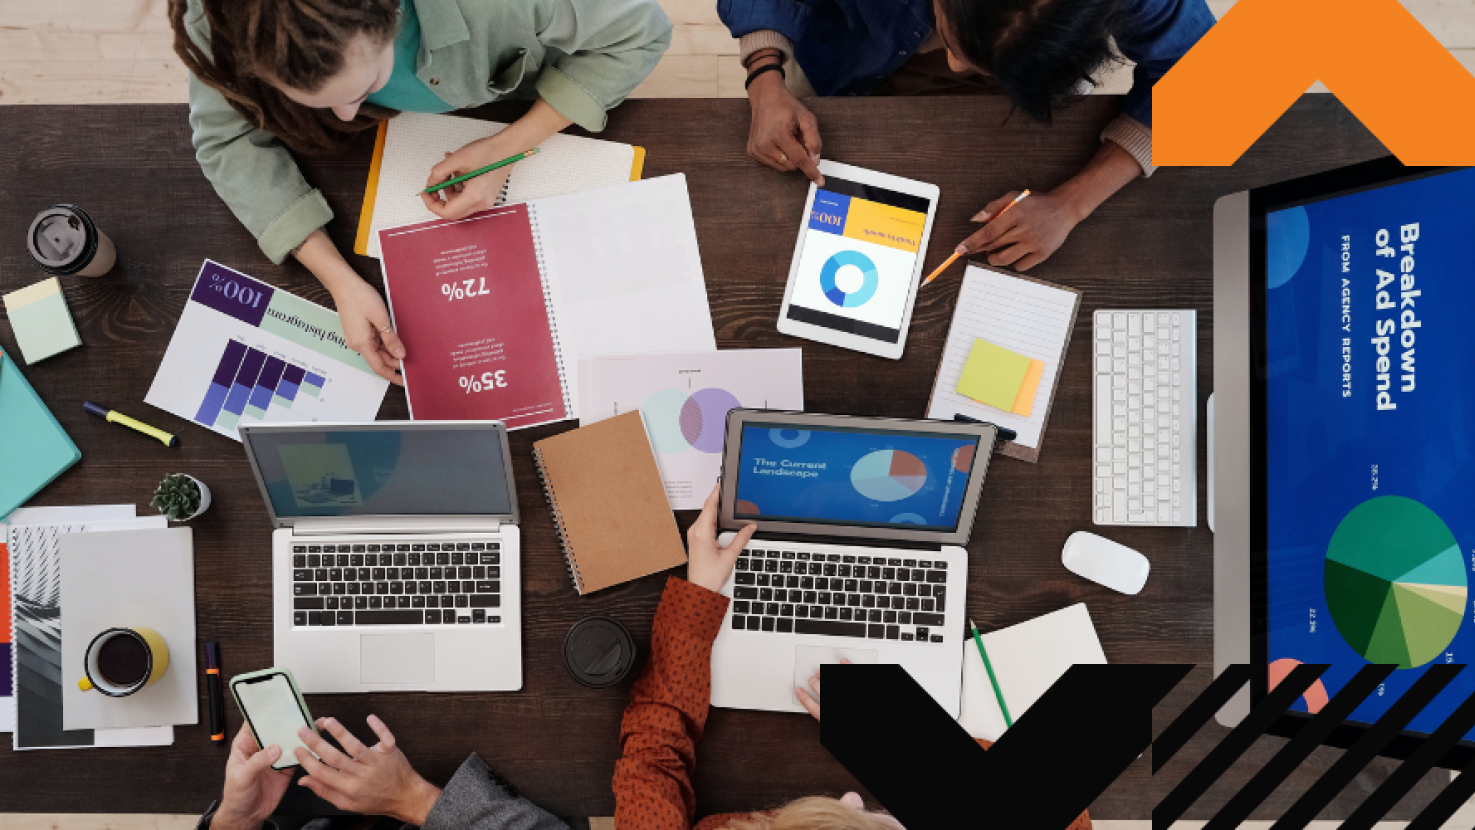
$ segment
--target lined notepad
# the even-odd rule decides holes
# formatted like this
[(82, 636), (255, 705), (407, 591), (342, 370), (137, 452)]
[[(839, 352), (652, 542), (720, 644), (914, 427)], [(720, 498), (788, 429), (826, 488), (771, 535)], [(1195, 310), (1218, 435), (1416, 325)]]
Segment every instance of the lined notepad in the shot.
[[(447, 115), (404, 113), (382, 124), (382, 147), (378, 145), (354, 251), (379, 258), (379, 229), (437, 219), (416, 194), (425, 187), (430, 168), (444, 159), (445, 153), (455, 151), (476, 140), (497, 134), (509, 124)], [(608, 141), (557, 134), (542, 142), (539, 153), (512, 166), (500, 203), (512, 203), (587, 190), (639, 179), (644, 157), (643, 148)]]
[[(1002, 454), (1036, 462), (1060, 368), (1065, 356), (1081, 295), (1069, 288), (970, 264), (965, 275), (926, 417), (949, 420), (959, 414), (1016, 431), (1017, 437), (1001, 450)], [(1017, 353), (1040, 359), (1043, 366), (1033, 402), (1026, 408), (1028, 416), (983, 404), (956, 391), (975, 342), (980, 339)]]

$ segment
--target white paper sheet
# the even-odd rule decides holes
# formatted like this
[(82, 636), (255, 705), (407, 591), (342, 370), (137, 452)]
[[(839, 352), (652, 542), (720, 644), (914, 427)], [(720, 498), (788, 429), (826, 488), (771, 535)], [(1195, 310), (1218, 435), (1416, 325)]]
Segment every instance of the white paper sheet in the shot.
[(752, 349), (673, 354), (602, 356), (581, 361), (579, 369), (578, 408), (582, 425), (595, 422), (640, 408), (672, 510), (700, 509), (717, 480), (721, 465), (727, 411), (737, 407), (803, 411), (802, 351), (798, 349)]
[(579, 360), (599, 355), (715, 351), (716, 345), (685, 177), (677, 174), (529, 203), (538, 235), (545, 280), (551, 294), (567, 387), (577, 397)]
[[(1074, 664), (1103, 664), (1107, 662), (1085, 604), (1078, 603), (1046, 615), (980, 636), (1014, 722)], [(972, 737), (995, 741), (1007, 728), (993, 687), (971, 635), (964, 643), (963, 680), (959, 722)]]
[[(66, 622), (62, 637), (62, 666), (73, 673), (62, 677), (63, 727), (69, 730), (196, 724), (199, 720), (192, 530), (185, 528), (67, 534), (61, 539), (62, 607)], [(80, 678), (87, 647), (97, 634), (111, 627), (150, 627), (162, 637), (169, 651), (167, 668), (157, 681), (129, 697), (115, 698), (96, 692), (83, 692), (74, 681)]]
[[(506, 123), (435, 114), (404, 113), (389, 121), (370, 227), (367, 255), (380, 258), (379, 229), (437, 219), (417, 195), (424, 187), (431, 168), (451, 152), (507, 128)], [(557, 134), (542, 142), (538, 155), (513, 164), (502, 202), (512, 203), (602, 187), (630, 180), (636, 148), (629, 145), (594, 139)]]
[[(941, 364), (936, 388), (926, 417), (950, 420), (958, 413), (1014, 430), (1018, 434), (1014, 443), (1031, 448), (1038, 446), (1043, 431), (1066, 340), (1073, 325), (1077, 294), (995, 271), (969, 266), (966, 272)], [(1029, 418), (977, 402), (955, 391), (975, 340), (981, 339), (1045, 363)]]
[(374, 420), (390, 383), (373, 372), (361, 356), (346, 346), (338, 313), (208, 260), (203, 265), (144, 402), (238, 441), (237, 426), (241, 423), (323, 421), (332, 422), (365, 422)]

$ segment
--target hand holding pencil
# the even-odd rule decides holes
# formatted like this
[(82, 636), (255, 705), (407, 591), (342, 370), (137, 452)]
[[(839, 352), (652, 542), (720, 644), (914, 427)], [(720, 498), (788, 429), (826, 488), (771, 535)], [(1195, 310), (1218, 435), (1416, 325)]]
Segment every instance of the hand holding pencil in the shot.
[(537, 148), (509, 147), (499, 134), (472, 143), (452, 153), (447, 153), (444, 160), (432, 167), (424, 189), (417, 194), (431, 212), (444, 219), (458, 219), (477, 211), (488, 209), (495, 206), (514, 164), (537, 153)]
[[(969, 240), (965, 240), (965, 242), (959, 245), (951, 256), (946, 260), (925, 279), (924, 285), (930, 283), (955, 262), (962, 255), (972, 250), (968, 245)], [(1027, 188), (1018, 194), (1001, 209), (997, 216), (989, 216), (987, 209), (982, 213), (974, 217), (974, 221), (981, 221), (991, 222), (1000, 218), (1017, 204), (1032, 194)]]

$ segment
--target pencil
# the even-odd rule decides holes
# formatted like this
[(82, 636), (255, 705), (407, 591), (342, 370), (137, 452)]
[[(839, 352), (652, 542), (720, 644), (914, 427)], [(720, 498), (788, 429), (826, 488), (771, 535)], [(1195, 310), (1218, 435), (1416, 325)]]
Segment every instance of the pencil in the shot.
[[(924, 282), (924, 285), (931, 282), (937, 277), (962, 255), (962, 251), (955, 251), (948, 259), (928, 276)], [(1026, 189), (1018, 196), (1001, 210), (998, 215), (991, 218), (985, 224), (993, 221), (1001, 217), (1017, 204), (1030, 195), (1030, 191)]]
[(437, 192), (445, 188), (458, 184), (529, 157), (538, 153), (540, 149), (536, 147), (526, 151), (430, 187), (425, 188), (422, 192), (428, 194)]
[(1000, 707), (1001, 712), (1007, 728), (1012, 727), (1012, 720), (997, 680), (975, 624), (970, 618), (969, 622), (972, 636), (982, 659)]

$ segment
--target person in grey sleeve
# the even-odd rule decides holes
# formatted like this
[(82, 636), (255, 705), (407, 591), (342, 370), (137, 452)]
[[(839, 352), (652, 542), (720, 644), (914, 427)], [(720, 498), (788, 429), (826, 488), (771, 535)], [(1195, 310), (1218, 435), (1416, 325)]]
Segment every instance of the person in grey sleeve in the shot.
[[(524, 798), (494, 772), (474, 753), (466, 759), (443, 790), (420, 777), (397, 747), (394, 736), (378, 717), (370, 714), (366, 722), (380, 740), (367, 747), (334, 718), (319, 718), (316, 726), (334, 736), (342, 751), (305, 727), (298, 733), (313, 753), (297, 747), (296, 758), (306, 774), (297, 782), (338, 809), (366, 816), (385, 816), (409, 826), (430, 830), (570, 830), (567, 823)], [(260, 750), (248, 726), (243, 725), (231, 746), (222, 798), (201, 818), (196, 830), (280, 830), (287, 821), (273, 816), (293, 778), (293, 770), (272, 770), (282, 751), (276, 744)], [(321, 817), (307, 822), (302, 830), (317, 830), (342, 826), (341, 821)]]

